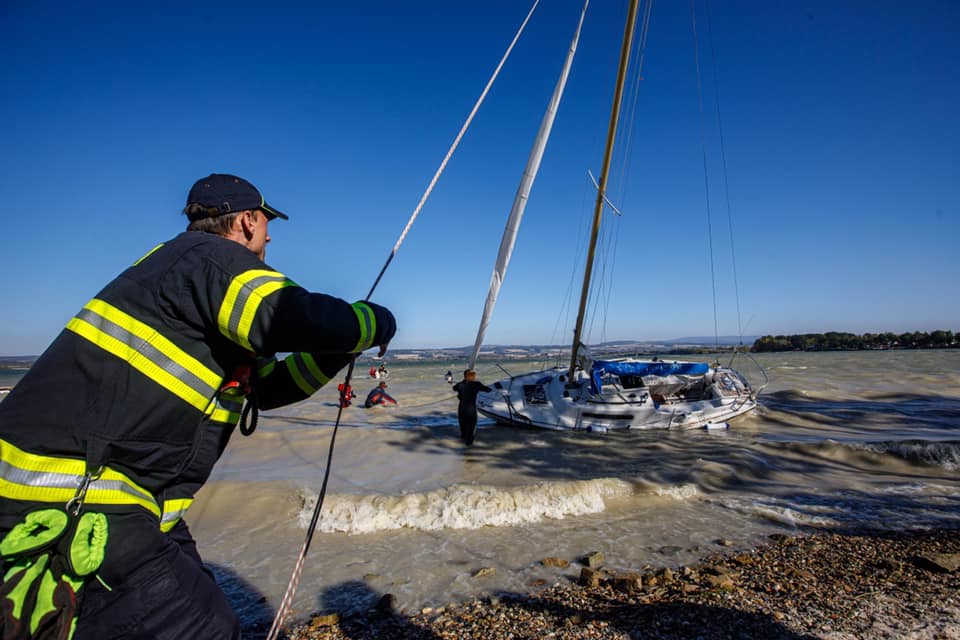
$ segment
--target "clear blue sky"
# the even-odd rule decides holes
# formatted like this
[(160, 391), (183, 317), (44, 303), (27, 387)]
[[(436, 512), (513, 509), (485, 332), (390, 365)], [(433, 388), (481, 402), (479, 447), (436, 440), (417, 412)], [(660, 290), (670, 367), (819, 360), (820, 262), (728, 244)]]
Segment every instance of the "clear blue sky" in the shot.
[[(3, 2), (0, 6), (0, 121), (4, 262), (0, 291), (0, 355), (37, 354), (100, 287), (149, 248), (183, 230), (183, 203), (192, 181), (214, 171), (244, 175), (292, 220), (272, 223), (267, 262), (310, 289), (354, 300), (364, 297), (457, 131), (530, 6), (519, 0), (372, 2)], [(703, 1), (696, 0), (719, 332), (723, 335), (807, 332), (960, 329), (960, 37), (960, 3), (950, 1), (809, 2), (711, 1), (709, 26)], [(625, 217), (603, 229), (616, 232), (603, 290), (607, 321), (594, 320), (589, 340), (652, 339), (715, 334), (702, 145), (689, 3), (660, 1), (654, 4), (626, 174), (611, 193)], [(473, 342), (502, 228), (581, 7), (577, 0), (544, 0), (372, 299), (393, 308), (400, 324), (394, 347), (462, 346)], [(490, 343), (566, 343), (571, 330), (569, 290), (580, 291), (581, 248), (594, 196), (585, 171), (599, 170), (625, 5), (621, 0), (593, 0), (568, 87), (486, 341)], [(737, 320), (715, 96), (719, 95), (741, 310)]]

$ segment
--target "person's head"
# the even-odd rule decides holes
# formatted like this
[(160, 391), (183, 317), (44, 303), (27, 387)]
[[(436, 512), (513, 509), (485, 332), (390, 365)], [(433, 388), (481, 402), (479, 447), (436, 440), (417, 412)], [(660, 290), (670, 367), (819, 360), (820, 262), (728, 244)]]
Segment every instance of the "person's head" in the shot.
[(465, 380), (474, 380), (476, 376), (475, 371), (471, 369), (466, 369), (468, 370), (465, 370), (463, 375)]
[(387, 383), (385, 382), (380, 382), (378, 386), (381, 388), (385, 388), (387, 387)]
[(184, 212), (189, 221), (187, 230), (213, 233), (239, 242), (264, 260), (265, 248), (270, 239), (267, 227), (268, 222), (275, 218), (289, 219), (287, 215), (267, 204), (259, 191), (249, 182), (239, 177), (227, 174), (213, 174), (197, 181), (190, 190)]

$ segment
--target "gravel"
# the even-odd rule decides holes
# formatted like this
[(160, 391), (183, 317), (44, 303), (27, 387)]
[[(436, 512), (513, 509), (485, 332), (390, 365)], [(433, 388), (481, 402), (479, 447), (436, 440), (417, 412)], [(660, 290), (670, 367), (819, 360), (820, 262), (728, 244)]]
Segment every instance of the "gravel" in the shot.
[(288, 640), (451, 639), (519, 640), (524, 639), (789, 639), (853, 640), (858, 639), (960, 640), (960, 529), (911, 533), (820, 533), (793, 537), (774, 535), (769, 543), (749, 551), (731, 551), (705, 558), (699, 565), (686, 567), (642, 567), (628, 573), (570, 563), (561, 582), (550, 586), (531, 585), (531, 593), (511, 593), (410, 613), (393, 611), (391, 595), (385, 594), (375, 609), (341, 619), (337, 612), (320, 612), (306, 622), (286, 631)]

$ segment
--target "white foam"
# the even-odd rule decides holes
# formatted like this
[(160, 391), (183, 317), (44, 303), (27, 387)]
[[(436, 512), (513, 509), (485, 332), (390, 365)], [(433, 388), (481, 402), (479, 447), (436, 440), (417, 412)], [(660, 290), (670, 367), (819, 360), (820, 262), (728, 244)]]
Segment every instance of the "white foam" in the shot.
[(830, 518), (822, 516), (816, 516), (809, 513), (805, 513), (782, 505), (773, 505), (753, 504), (753, 510), (756, 515), (767, 520), (795, 528), (801, 526), (836, 526), (836, 522)]
[(655, 492), (658, 496), (671, 498), (680, 501), (687, 500), (699, 496), (699, 488), (694, 484), (685, 484), (685, 485), (666, 487), (658, 487)]
[[(632, 484), (612, 477), (582, 481), (548, 482), (512, 487), (498, 487), (482, 485), (456, 485), (427, 492), (401, 495), (361, 495), (339, 494), (326, 497), (318, 527), (323, 532), (367, 533), (404, 528), (421, 530), (472, 529), (488, 526), (509, 526), (601, 512), (606, 508), (605, 499), (632, 495), (634, 489)], [(308, 526), (317, 499), (304, 491), (301, 497), (304, 505), (298, 516), (302, 527)]]

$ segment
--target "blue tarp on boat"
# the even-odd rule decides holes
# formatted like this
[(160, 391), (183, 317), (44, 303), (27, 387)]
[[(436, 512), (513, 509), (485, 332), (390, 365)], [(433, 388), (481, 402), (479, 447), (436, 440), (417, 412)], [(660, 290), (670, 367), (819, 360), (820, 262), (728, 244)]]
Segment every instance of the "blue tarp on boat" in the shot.
[(591, 377), (591, 391), (595, 394), (600, 392), (602, 375), (606, 374), (639, 376), (702, 375), (709, 371), (708, 363), (688, 362), (670, 362), (658, 361), (654, 362), (620, 361), (605, 361), (599, 360), (593, 362)]

